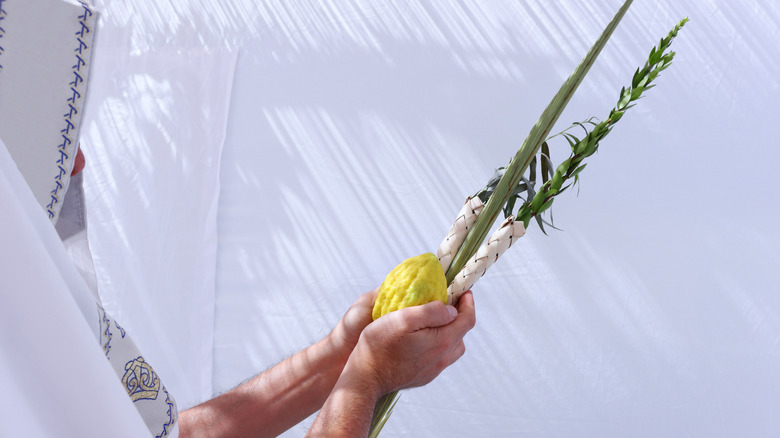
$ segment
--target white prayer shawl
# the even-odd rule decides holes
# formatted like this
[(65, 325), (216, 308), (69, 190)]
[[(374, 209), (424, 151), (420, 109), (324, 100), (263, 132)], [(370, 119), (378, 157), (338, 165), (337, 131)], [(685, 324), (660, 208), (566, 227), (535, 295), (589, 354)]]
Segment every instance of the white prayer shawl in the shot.
[(57, 221), (69, 183), (70, 175), (74, 165), (87, 95), (98, 14), (89, 4), (80, 0), (0, 0), (0, 134), (35, 197), (53, 223)]
[(88, 285), (94, 301), (96, 313), (89, 315), (88, 304), (86, 317), (91, 324), (98, 326), (99, 343), (126, 391), (154, 437), (161, 438), (176, 436), (177, 407), (174, 399), (162, 383), (160, 378), (138, 349), (132, 339), (116, 320), (108, 314), (100, 304), (94, 267), (87, 237), (86, 211), (81, 173), (71, 178), (70, 186), (64, 198), (56, 227), (58, 234), (75, 266)]
[(0, 436), (27, 436), (132, 437), (149, 436), (149, 431), (110, 364), (99, 342), (98, 310), (92, 293), (71, 262), (57, 234), (0, 141), (0, 267), (0, 388)]
[(86, 95), (97, 14), (87, 3), (77, 0), (0, 0), (0, 136), (8, 140), (7, 148), (0, 138), (0, 375), (0, 436), (132, 436), (177, 437), (177, 407), (171, 395), (123, 328), (101, 306), (87, 238), (84, 199), (80, 175), (71, 179)]

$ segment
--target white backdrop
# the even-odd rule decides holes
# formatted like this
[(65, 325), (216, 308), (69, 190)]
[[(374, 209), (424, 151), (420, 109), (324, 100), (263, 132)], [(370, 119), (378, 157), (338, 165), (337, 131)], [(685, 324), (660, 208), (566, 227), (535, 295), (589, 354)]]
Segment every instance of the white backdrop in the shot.
[[(103, 12), (84, 137), (93, 250), (106, 299), (184, 408), (229, 388), (325, 335), (356, 296), (380, 283), (387, 271), (406, 257), (435, 249), (465, 197), (482, 187), (496, 167), (507, 163), (540, 113), (620, 5), (621, 1), (301, 1), (197, 0), (153, 1), (95, 0)], [(565, 230), (544, 236), (535, 226), (475, 288), (479, 323), (467, 339), (468, 354), (428, 387), (405, 392), (384, 436), (774, 436), (779, 432), (780, 386), (780, 241), (774, 222), (780, 210), (777, 170), (780, 149), (774, 129), (780, 109), (780, 7), (774, 0), (636, 1), (563, 115), (559, 128), (594, 115), (604, 117), (651, 47), (684, 15), (692, 19), (674, 43), (675, 63), (605, 141), (583, 174), (580, 194), (563, 194), (554, 207), (556, 224)], [(559, 161), (567, 146), (556, 144), (552, 158)], [(287, 434), (301, 437), (310, 420)]]

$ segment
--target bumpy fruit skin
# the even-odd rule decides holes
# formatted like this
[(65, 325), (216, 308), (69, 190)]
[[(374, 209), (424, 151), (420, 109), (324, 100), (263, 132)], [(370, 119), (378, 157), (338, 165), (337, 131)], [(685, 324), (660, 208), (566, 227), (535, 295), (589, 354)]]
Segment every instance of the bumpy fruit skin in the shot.
[(424, 304), (437, 300), (447, 303), (447, 286), (445, 274), (436, 256), (431, 253), (426, 253), (407, 259), (393, 269), (386, 277), (379, 290), (372, 314), (374, 320), (390, 312), (407, 307)]

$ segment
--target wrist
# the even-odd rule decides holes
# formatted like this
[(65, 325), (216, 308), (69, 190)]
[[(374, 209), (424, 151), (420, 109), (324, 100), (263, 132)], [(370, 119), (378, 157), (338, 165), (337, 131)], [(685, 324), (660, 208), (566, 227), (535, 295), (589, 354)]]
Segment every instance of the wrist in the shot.
[(326, 348), (331, 352), (333, 359), (342, 365), (346, 364), (357, 343), (352, 341), (344, 334), (344, 330), (339, 323), (323, 340), (323, 342)]
[(359, 344), (353, 351), (345, 365), (339, 380), (343, 380), (344, 384), (356, 388), (371, 397), (377, 399), (392, 389), (387, 386), (386, 378), (381, 367), (377, 364), (370, 349), (363, 344)]
[(338, 380), (308, 433), (307, 437), (327, 436), (332, 437), (347, 437), (364, 436), (368, 434), (373, 410), (381, 394), (380, 388), (367, 372), (350, 358), (343, 370)]

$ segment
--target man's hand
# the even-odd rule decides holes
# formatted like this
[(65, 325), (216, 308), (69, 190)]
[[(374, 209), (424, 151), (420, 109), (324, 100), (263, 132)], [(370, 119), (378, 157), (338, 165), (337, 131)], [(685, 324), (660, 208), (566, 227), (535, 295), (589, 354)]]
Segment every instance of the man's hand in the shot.
[(457, 309), (439, 302), (401, 309), (379, 318), (364, 329), (339, 379), (309, 432), (309, 436), (363, 436), (367, 434), (373, 407), (380, 396), (394, 390), (424, 385), (431, 381), (465, 352), (463, 337), (475, 324), (475, 308), (472, 294), (468, 291), (460, 299)]
[(461, 297), (458, 307), (448, 306), (438, 301), (419, 306), (404, 308), (381, 317), (363, 331), (358, 344), (348, 362), (357, 369), (375, 379), (381, 394), (396, 390), (425, 385), (464, 354), (466, 348), (462, 338), (475, 324), (475, 311), (473, 297), (470, 291)]

